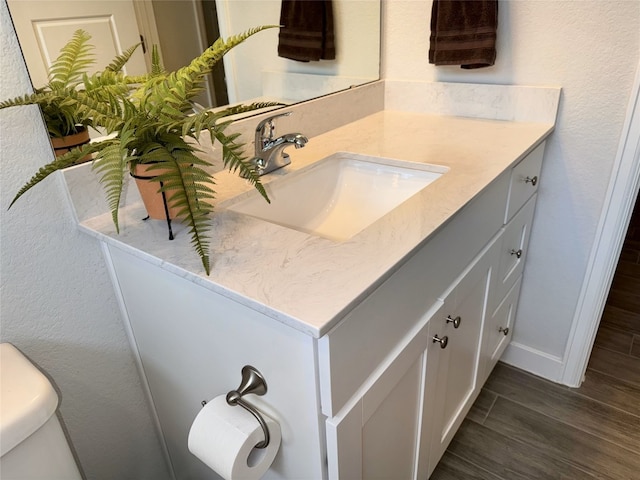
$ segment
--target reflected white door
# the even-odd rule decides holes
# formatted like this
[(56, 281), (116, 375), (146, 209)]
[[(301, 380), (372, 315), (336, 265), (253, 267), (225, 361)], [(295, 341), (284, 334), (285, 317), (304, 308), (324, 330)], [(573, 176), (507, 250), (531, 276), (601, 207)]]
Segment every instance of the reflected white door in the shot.
[[(48, 83), (47, 72), (51, 64), (57, 57), (60, 50), (77, 29), (84, 29), (92, 36), (91, 43), (95, 46), (96, 62), (94, 68), (101, 71), (114, 57), (140, 41), (140, 37), (134, 7), (132, 0), (92, 0), (88, 1), (32, 0), (8, 0), (8, 4), (34, 87), (40, 87)], [(126, 74), (135, 75), (146, 73), (146, 68), (142, 49), (138, 48), (125, 68)]]

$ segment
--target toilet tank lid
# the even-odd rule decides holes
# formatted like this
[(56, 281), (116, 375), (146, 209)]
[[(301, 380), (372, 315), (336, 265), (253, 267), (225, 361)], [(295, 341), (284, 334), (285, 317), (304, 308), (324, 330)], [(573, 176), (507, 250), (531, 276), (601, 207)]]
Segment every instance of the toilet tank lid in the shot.
[(45, 424), (54, 413), (58, 404), (58, 397), (49, 380), (15, 347), (9, 343), (0, 343), (0, 456), (3, 456)]

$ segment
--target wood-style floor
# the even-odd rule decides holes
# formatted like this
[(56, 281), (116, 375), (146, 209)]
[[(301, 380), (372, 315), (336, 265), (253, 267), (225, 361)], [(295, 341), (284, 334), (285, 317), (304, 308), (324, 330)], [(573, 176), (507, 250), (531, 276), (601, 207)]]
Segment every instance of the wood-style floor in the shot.
[(552, 383), (503, 364), (498, 364), (464, 422), (432, 476), (431, 480), (504, 480), (615, 479), (640, 480), (640, 359), (629, 356), (615, 369), (624, 369), (634, 364), (635, 379), (628, 373), (624, 381), (610, 375), (609, 364), (599, 364), (589, 369), (584, 383), (580, 389), (573, 389)]
[(435, 480), (504, 480), (611, 479), (640, 480), (640, 230), (639, 207), (636, 207), (598, 333), (583, 385), (577, 390), (552, 383), (503, 364), (498, 364), (431, 478)]

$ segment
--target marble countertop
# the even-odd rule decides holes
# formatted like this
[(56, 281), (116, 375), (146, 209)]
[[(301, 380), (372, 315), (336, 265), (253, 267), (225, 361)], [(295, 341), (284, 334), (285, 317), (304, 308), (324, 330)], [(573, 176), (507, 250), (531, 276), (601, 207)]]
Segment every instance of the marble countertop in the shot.
[(395, 271), (403, 261), (499, 175), (522, 158), (543, 140), (554, 129), (551, 123), (532, 123), (433, 115), (384, 110), (312, 138), (304, 149), (288, 148), (293, 164), (261, 178), (264, 184), (339, 151), (343, 151), (409, 161), (442, 165), (450, 169), (446, 174), (348, 241), (338, 242), (290, 229), (223, 209), (225, 201), (253, 188), (244, 180), (225, 171), (216, 174), (217, 206), (211, 231), (211, 274), (207, 277), (198, 257), (190, 245), (188, 232), (174, 221), (175, 240), (169, 242), (166, 223), (162, 221), (140, 221), (146, 214), (140, 201), (122, 208), (120, 214), (120, 234), (116, 234), (110, 214), (106, 213), (81, 222), (80, 228), (103, 241), (129, 252), (212, 291), (225, 296), (314, 337), (321, 337), (348, 312)]

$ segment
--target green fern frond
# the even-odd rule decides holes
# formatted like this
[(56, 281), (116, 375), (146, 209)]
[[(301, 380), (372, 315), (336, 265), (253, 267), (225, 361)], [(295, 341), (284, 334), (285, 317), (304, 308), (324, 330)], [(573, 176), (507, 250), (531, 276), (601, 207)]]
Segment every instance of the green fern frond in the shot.
[(112, 61), (105, 69), (107, 71), (116, 72), (120, 72), (124, 66), (128, 61), (136, 50), (141, 44), (139, 43), (130, 47), (126, 51), (121, 54), (116, 56)]
[(154, 178), (154, 181), (163, 182), (160, 190), (166, 192), (168, 204), (178, 210), (177, 216), (187, 225), (190, 233), (192, 246), (201, 259), (206, 275), (210, 274), (209, 248), (210, 244), (208, 233), (211, 227), (211, 214), (213, 210), (211, 203), (205, 200), (214, 198), (215, 193), (211, 187), (214, 183), (213, 179), (210, 174), (198, 166), (204, 162), (193, 154), (193, 148), (177, 137), (173, 139), (166, 137), (162, 143), (156, 144), (144, 154), (146, 163), (150, 157), (156, 162), (149, 170), (162, 169), (163, 173)]
[[(190, 102), (199, 92), (193, 88), (200, 88), (206, 74), (210, 73), (212, 69), (223, 57), (226, 53), (252, 36), (264, 30), (279, 27), (276, 25), (268, 25), (252, 28), (238, 35), (232, 36), (225, 40), (220, 38), (216, 41), (200, 55), (191, 61), (189, 65), (183, 67), (170, 75), (168, 79), (169, 84), (175, 85), (176, 78), (190, 83), (189, 88), (186, 89), (186, 100)], [(190, 106), (184, 105), (182, 109), (183, 113)]]
[(91, 123), (78, 113), (73, 105), (67, 105), (63, 102), (57, 105), (55, 104), (40, 104), (49, 135), (54, 138), (61, 138), (66, 135), (73, 133), (77, 125)]
[(121, 130), (125, 122), (121, 115), (123, 106), (127, 104), (128, 100), (113, 96), (110, 101), (100, 101), (93, 98), (85, 92), (79, 91), (69, 91), (68, 100), (75, 102), (76, 107), (79, 114), (92, 118), (95, 124), (105, 128), (108, 133), (115, 132)]
[(286, 106), (286, 104), (279, 102), (254, 102), (249, 104), (242, 104), (231, 106), (219, 111), (222, 117), (240, 114), (249, 112), (265, 108), (269, 108), (276, 107)]
[(84, 72), (95, 63), (95, 58), (92, 52), (92, 47), (89, 43), (91, 37), (85, 30), (80, 29), (75, 31), (72, 38), (61, 50), (60, 54), (51, 66), (49, 74), (49, 83), (52, 89), (63, 87), (64, 88), (73, 87), (80, 83)]
[(166, 73), (164, 68), (161, 63), (158, 49), (157, 45), (154, 44), (152, 48), (151, 59), (151, 72), (150, 74), (152, 77), (162, 75)]
[(82, 115), (77, 111), (73, 102), (69, 100), (69, 94), (76, 90), (60, 88), (53, 90), (38, 89), (35, 93), (21, 96), (0, 102), (0, 109), (9, 108), (18, 106), (37, 105), (41, 107), (49, 134), (53, 137), (60, 137), (72, 133), (76, 133), (75, 127), (80, 124), (87, 125), (91, 123), (87, 117)]
[(121, 72), (116, 72), (109, 70), (104, 70), (106, 71), (95, 73), (91, 76), (85, 75), (83, 79), (84, 92), (92, 92), (99, 93), (101, 89), (106, 89), (111, 92), (118, 92), (123, 94), (127, 94), (132, 90), (132, 85), (126, 80), (131, 77), (126, 76)]
[(86, 144), (75, 148), (63, 155), (55, 158), (55, 160), (40, 168), (36, 174), (20, 189), (11, 202), (8, 208), (11, 208), (16, 201), (25, 193), (50, 175), (55, 172), (73, 165), (82, 158), (93, 153), (98, 152), (107, 145), (110, 141), (105, 141)]
[(119, 233), (119, 226), (118, 215), (124, 184), (124, 180), (130, 159), (129, 155), (128, 144), (133, 133), (132, 131), (124, 131), (120, 137), (115, 139), (101, 150), (94, 161), (92, 168), (100, 177), (100, 181), (104, 187), (108, 206), (111, 212), (113, 222), (116, 228), (116, 232)]
[(41, 105), (46, 104), (50, 104), (54, 102), (64, 100), (64, 97), (52, 92), (45, 92), (37, 91), (34, 93), (21, 96), (0, 102), (0, 109), (18, 106), (32, 105), (36, 104)]
[(204, 110), (185, 118), (181, 121), (166, 125), (172, 130), (180, 130), (182, 136), (190, 136), (197, 139), (201, 131), (220, 128), (216, 125), (217, 120), (221, 117), (215, 113), (207, 110)]
[(267, 193), (262, 184), (254, 168), (242, 153), (243, 148), (243, 144), (235, 141), (240, 135), (238, 132), (231, 135), (227, 135), (222, 131), (211, 131), (212, 139), (212, 144), (216, 138), (223, 146), (223, 165), (232, 172), (240, 171), (240, 175), (248, 180), (267, 202), (271, 203)]
[(193, 82), (197, 78), (210, 72), (211, 68), (227, 53), (233, 48), (242, 43), (252, 36), (264, 30), (279, 27), (278, 25), (266, 25), (252, 28), (240, 34), (229, 37), (225, 40), (220, 38), (199, 56), (194, 59), (188, 66), (184, 67), (178, 71), (178, 76), (190, 78)]
[[(156, 134), (187, 130), (180, 125), (192, 110), (192, 101), (203, 89), (204, 77), (212, 68), (227, 52), (253, 35), (261, 31), (276, 26), (263, 26), (254, 28), (225, 40), (219, 39), (202, 54), (192, 61), (189, 65), (167, 75), (163, 73), (159, 61), (154, 61), (155, 66), (148, 82), (143, 83), (140, 87), (132, 96), (142, 111), (146, 112), (146, 116), (157, 124)], [(261, 107), (237, 107), (238, 113)], [(262, 106), (272, 106), (277, 104), (266, 103)], [(191, 132), (196, 136), (199, 134)]]

